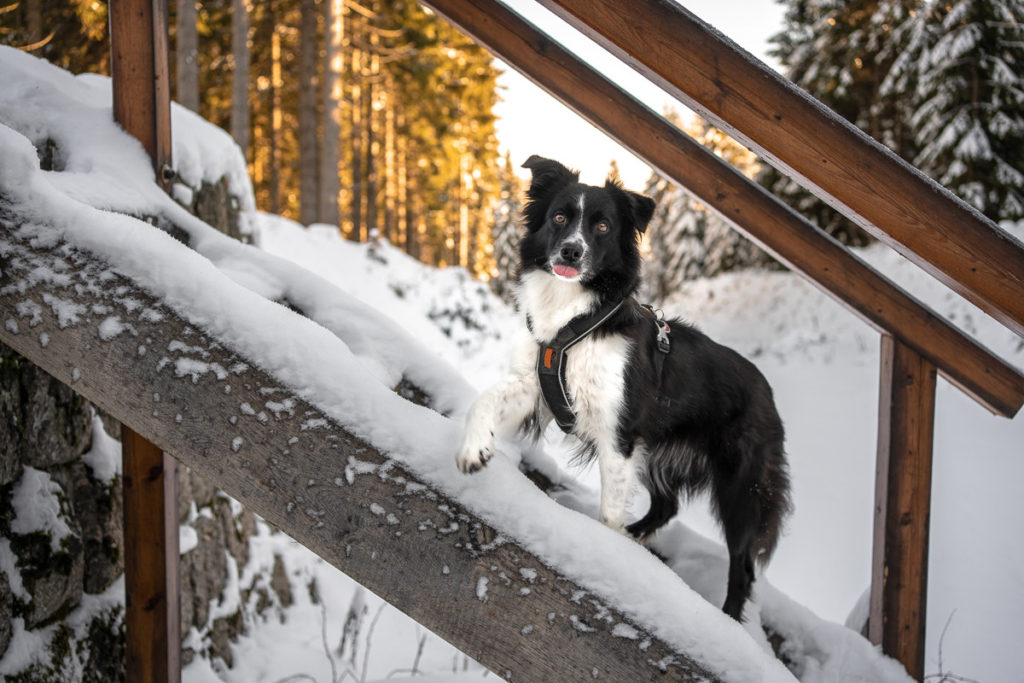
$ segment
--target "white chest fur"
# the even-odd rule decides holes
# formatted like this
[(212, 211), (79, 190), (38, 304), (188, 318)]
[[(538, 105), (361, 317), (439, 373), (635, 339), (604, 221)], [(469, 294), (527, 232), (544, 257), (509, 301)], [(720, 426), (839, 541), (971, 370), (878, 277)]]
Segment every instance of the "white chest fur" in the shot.
[[(629, 342), (625, 337), (615, 335), (597, 338), (589, 337), (577, 343), (569, 350), (566, 368), (566, 380), (577, 419), (577, 433), (586, 439), (598, 442), (613, 439), (624, 399), (626, 366), (631, 351)], [(560, 328), (577, 316), (591, 311), (596, 304), (596, 295), (575, 282), (559, 280), (544, 272), (530, 272), (522, 278), (518, 294), (522, 310), (529, 316), (535, 341), (542, 342), (553, 339)]]
[(539, 271), (531, 271), (523, 276), (519, 284), (517, 296), (521, 308), (529, 317), (534, 338), (540, 343), (552, 340), (560, 328), (577, 316), (589, 312), (596, 306), (598, 297), (577, 282), (561, 280), (547, 273)]

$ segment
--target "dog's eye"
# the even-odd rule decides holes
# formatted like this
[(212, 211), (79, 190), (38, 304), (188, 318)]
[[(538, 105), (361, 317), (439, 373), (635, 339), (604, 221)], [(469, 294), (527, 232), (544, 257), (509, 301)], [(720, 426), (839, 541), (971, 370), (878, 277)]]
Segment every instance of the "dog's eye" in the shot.
[(610, 229), (608, 223), (603, 221), (596, 226), (596, 230), (601, 233), (606, 233)]
[(561, 212), (557, 212), (553, 217), (554, 222), (560, 225), (566, 223), (567, 219), (566, 215)]

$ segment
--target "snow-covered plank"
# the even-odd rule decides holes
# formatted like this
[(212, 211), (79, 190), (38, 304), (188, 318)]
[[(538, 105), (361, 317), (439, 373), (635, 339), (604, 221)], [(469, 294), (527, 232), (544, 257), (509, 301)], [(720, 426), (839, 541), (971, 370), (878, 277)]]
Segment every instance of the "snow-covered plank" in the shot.
[(879, 330), (893, 334), (935, 364), (944, 377), (994, 413), (1014, 416), (1024, 402), (1024, 375), (954, 327), (940, 315), (929, 309), (774, 197), (558, 45), (494, 0), (466, 3), (455, 0), (425, 0), (427, 4), (501, 58), (674, 181), (681, 184), (757, 243)]
[[(199, 330), (92, 253), (71, 248), (54, 232), (21, 229), (22, 220), (0, 209), (0, 339), (170, 453), (308, 547), (499, 674), (519, 680), (648, 679), (690, 680), (719, 678), (685, 652), (676, 651), (585, 586), (568, 579), (455, 502), (417, 480), (408, 471), (301, 398), (247, 358)], [(356, 387), (338, 386), (337, 392), (359, 391)], [(782, 667), (767, 678), (778, 679)]]
[(1023, 337), (1024, 331), (1024, 246), (968, 205), (743, 50), (676, 3), (665, 0), (632, 3), (627, 13), (617, 0), (539, 0), (545, 6), (691, 108), (779, 168), (867, 230)]

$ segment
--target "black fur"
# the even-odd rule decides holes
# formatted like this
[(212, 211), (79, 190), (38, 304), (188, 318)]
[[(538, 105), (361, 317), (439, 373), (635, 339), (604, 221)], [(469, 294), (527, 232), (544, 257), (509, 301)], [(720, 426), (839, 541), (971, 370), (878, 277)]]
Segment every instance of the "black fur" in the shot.
[[(633, 300), (595, 334), (628, 336), (634, 353), (626, 367), (626, 400), (617, 426), (618, 451), (629, 457), (640, 442), (646, 445), (647, 468), (641, 476), (651, 495), (651, 507), (643, 518), (627, 527), (627, 532), (643, 540), (677, 514), (680, 495), (708, 491), (725, 536), (731, 562), (724, 611), (738, 620), (754, 579), (754, 561), (767, 562), (777, 544), (783, 520), (790, 508), (788, 470), (783, 449), (784, 431), (767, 381), (752, 363), (680, 320), (671, 320), (671, 352), (665, 359), (661, 378), (655, 373), (656, 329), (652, 314)], [(524, 215), (527, 231), (520, 245), (521, 273), (551, 269), (551, 262), (571, 261), (576, 254), (557, 251), (567, 229), (580, 219), (573, 198), (585, 193), (584, 237), (591, 260), (589, 269), (581, 269), (580, 284), (599, 295), (599, 305), (633, 295), (639, 283), (640, 259), (638, 241), (653, 213), (655, 202), (609, 181), (602, 188), (579, 184), (578, 175), (557, 162), (533, 156), (524, 164), (533, 174)], [(602, 220), (610, 229), (600, 234), (593, 227)], [(569, 215), (560, 225), (553, 220), (556, 212)], [(659, 401), (659, 390), (668, 401)]]

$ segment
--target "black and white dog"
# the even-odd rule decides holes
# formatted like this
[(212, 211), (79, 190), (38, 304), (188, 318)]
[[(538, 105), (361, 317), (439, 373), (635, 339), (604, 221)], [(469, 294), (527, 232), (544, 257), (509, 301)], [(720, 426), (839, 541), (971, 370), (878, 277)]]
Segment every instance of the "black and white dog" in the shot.
[[(640, 276), (639, 238), (653, 215), (654, 201), (608, 180), (602, 188), (579, 183), (577, 174), (555, 161), (532, 156), (523, 165), (533, 173), (523, 214), (527, 232), (521, 241), (518, 299), (526, 324), (507, 379), (478, 397), (470, 410), (456, 462), (463, 472), (475, 472), (493, 456), (495, 436), (510, 436), (520, 428), (542, 431), (552, 419), (581, 440), (588, 458), (597, 458), (601, 480), (600, 520), (610, 527), (644, 540), (677, 514), (680, 495), (708, 490), (727, 542), (730, 564), (724, 611), (739, 621), (754, 580), (754, 559), (763, 564), (774, 550), (789, 504), (789, 481), (783, 447), (784, 432), (768, 383), (752, 363), (679, 320), (664, 322), (633, 298)], [(626, 526), (626, 505), (638, 478), (651, 493), (651, 507), (642, 519)]]

